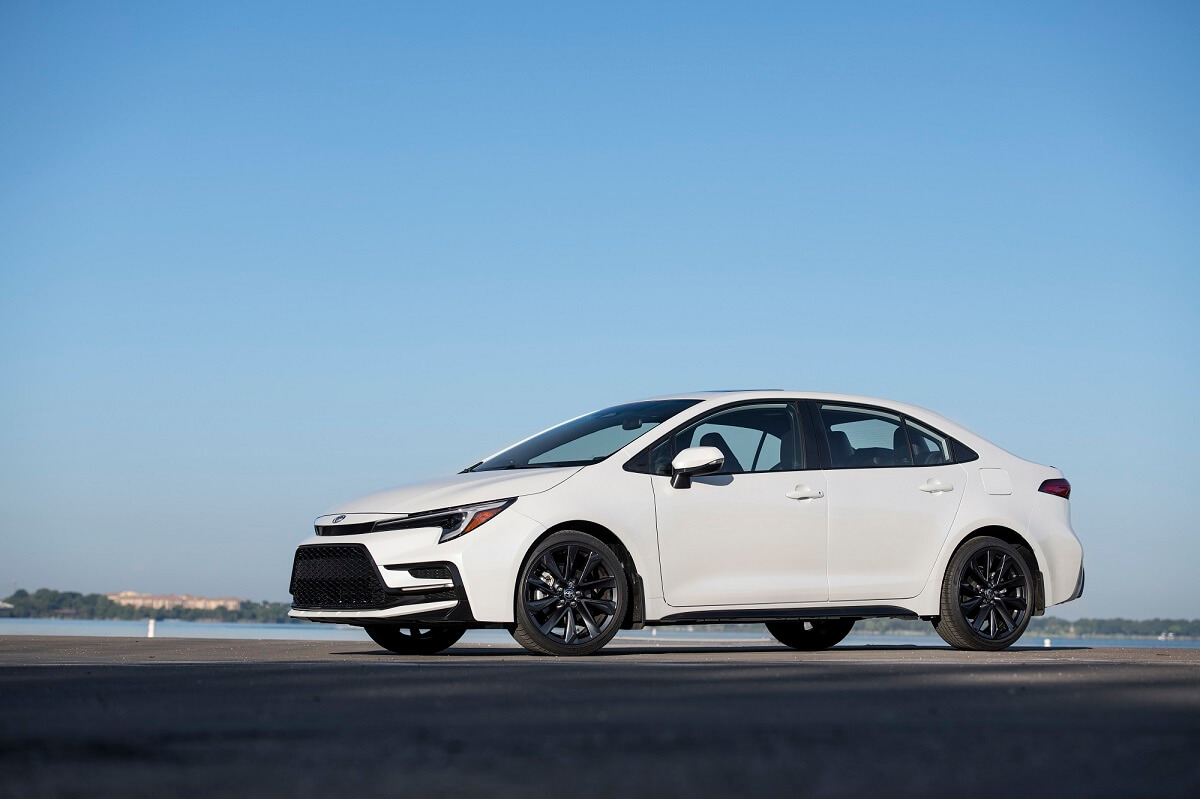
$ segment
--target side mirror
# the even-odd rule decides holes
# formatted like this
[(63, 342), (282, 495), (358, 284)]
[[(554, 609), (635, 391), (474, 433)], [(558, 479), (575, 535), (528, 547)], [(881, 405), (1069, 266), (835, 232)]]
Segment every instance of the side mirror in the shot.
[(672, 473), (671, 482), (672, 487), (683, 489), (690, 488), (692, 477), (715, 473), (723, 466), (724, 457), (722, 451), (715, 447), (702, 446), (687, 448), (678, 453), (671, 462)]

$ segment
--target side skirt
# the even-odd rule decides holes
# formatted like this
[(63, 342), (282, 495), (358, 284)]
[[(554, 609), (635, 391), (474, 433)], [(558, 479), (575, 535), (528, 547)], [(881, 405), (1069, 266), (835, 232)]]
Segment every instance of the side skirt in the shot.
[(861, 619), (866, 618), (890, 618), (917, 619), (918, 615), (913, 611), (894, 606), (878, 605), (873, 606), (824, 607), (812, 608), (777, 608), (767, 609), (691, 611), (671, 614), (658, 620), (646, 620), (646, 626), (705, 623), (747, 623), (771, 621), (784, 621), (810, 619), (845, 618)]

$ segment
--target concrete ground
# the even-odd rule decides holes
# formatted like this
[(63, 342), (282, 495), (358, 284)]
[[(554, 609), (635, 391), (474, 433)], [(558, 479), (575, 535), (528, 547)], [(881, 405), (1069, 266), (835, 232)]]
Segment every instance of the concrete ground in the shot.
[(884, 645), (801, 654), (776, 646), (653, 646), (616, 642), (597, 656), (581, 659), (535, 658), (512, 646), (456, 646), (440, 657), (404, 658), (358, 642), (26, 637), (0, 638), (0, 797), (282, 796), (531, 797), (968, 795), (974, 797), (1200, 795), (1200, 649), (1029, 649), (990, 654)]

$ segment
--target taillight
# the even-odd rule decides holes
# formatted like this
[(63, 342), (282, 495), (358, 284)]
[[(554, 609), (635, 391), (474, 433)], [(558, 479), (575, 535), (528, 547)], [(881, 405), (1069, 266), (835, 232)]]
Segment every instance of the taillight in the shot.
[(1066, 479), (1058, 478), (1045, 480), (1039, 487), (1039, 491), (1069, 499), (1071, 491), (1070, 483)]

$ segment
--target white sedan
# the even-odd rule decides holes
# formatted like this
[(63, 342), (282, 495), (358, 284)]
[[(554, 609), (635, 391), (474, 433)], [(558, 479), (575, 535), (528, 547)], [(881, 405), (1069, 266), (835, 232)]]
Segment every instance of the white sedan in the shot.
[(453, 476), (366, 495), (317, 518), (314, 533), (297, 548), (291, 580), (292, 617), (359, 625), (381, 646), (401, 654), (433, 654), (451, 646), (468, 628), (506, 628), (525, 647), (540, 654), (581, 655), (598, 651), (620, 630), (655, 625), (731, 622), (763, 623), (782, 644), (802, 650), (826, 649), (845, 638), (858, 618), (926, 618), (949, 644), (962, 649), (1000, 650), (1018, 640), (1033, 615), (1081, 596), (1084, 580), (1082, 549), (1068, 518), (1070, 486), (1059, 470), (1020, 459), (946, 419), (918, 407), (880, 399), (781, 391), (692, 392), (630, 403), (583, 415), (520, 442)]

